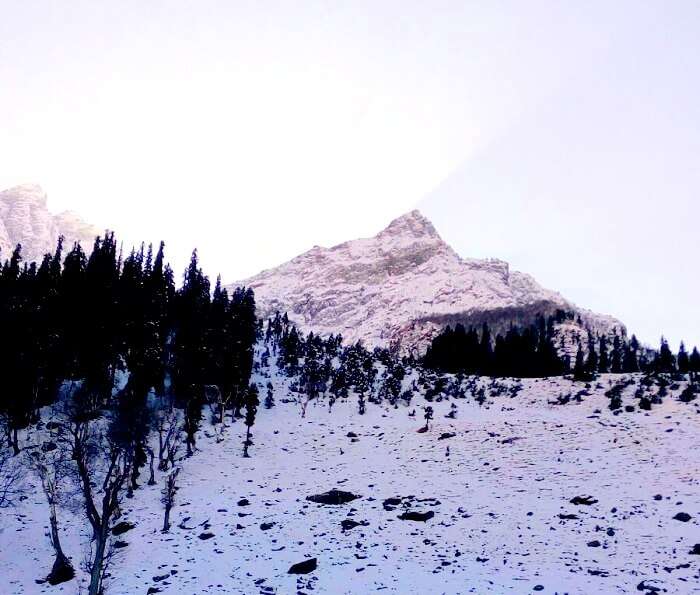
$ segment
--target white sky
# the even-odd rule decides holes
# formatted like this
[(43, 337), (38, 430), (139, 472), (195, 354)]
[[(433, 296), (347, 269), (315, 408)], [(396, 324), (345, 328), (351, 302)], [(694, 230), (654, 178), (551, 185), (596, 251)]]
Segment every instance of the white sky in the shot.
[(582, 305), (618, 315), (645, 339), (653, 342), (663, 330), (673, 339), (700, 343), (697, 268), (698, 175), (700, 6), (693, 2), (518, 2), (272, 2), (0, 1), (0, 188), (31, 181), (46, 187), (52, 210), (74, 209), (91, 222), (115, 228), (127, 241), (166, 239), (171, 260), (179, 271), (192, 247), (198, 246), (205, 269), (233, 281), (279, 263), (316, 244), (325, 245), (375, 233), (393, 218), (418, 204), (463, 256), (499, 256)]

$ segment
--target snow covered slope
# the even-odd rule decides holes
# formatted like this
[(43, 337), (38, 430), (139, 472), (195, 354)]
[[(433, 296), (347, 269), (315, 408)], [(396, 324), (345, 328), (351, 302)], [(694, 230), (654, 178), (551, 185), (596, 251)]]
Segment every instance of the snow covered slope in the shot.
[(572, 304), (559, 294), (541, 287), (530, 275), (510, 270), (508, 263), (499, 260), (462, 258), (442, 240), (431, 223), (419, 212), (415, 210), (395, 220), (375, 237), (349, 241), (331, 248), (316, 247), (286, 263), (238, 283), (252, 287), (255, 291), (258, 315), (264, 317), (285, 311), (302, 330), (324, 334), (341, 333), (348, 343), (361, 339), (370, 346), (399, 342), (404, 350), (423, 351), (435, 333), (449, 323), (489, 321), (495, 327), (508, 325), (511, 321), (528, 319), (539, 313), (548, 314), (559, 308), (579, 313), (584, 323), (599, 332), (608, 334), (615, 328), (624, 333), (624, 325), (612, 317), (594, 314)]
[(85, 222), (72, 212), (64, 212), (54, 216), (48, 210), (46, 193), (38, 185), (22, 185), (0, 192), (0, 260), (8, 259), (18, 242), (23, 246), (22, 254), (25, 261), (41, 260), (45, 253), (54, 251), (58, 237), (62, 234), (66, 240), (66, 247), (70, 248), (74, 241), (80, 241), (85, 251), (89, 252), (95, 238), (101, 231)]
[[(410, 405), (368, 404), (365, 415), (358, 415), (356, 394), (337, 402), (329, 412), (327, 399), (311, 400), (302, 419), (301, 396), (289, 390), (290, 379), (272, 367), (255, 375), (261, 387), (271, 380), (278, 405), (258, 411), (250, 460), (242, 457), (243, 423), (230, 424), (221, 443), (212, 426), (204, 425), (195, 456), (180, 461), (182, 468), (171, 533), (162, 534), (161, 473), (155, 486), (144, 485), (122, 503), (122, 519), (136, 527), (121, 536), (110, 570), (109, 595), (165, 594), (399, 594), (532, 593), (581, 595), (663, 591), (669, 595), (698, 592), (700, 558), (690, 552), (700, 540), (699, 456), (697, 446), (700, 422), (697, 405), (678, 402), (679, 386), (649, 412), (637, 410), (613, 416), (603, 391), (625, 377), (605, 376), (577, 403), (552, 405), (558, 396), (583, 388), (564, 378), (521, 381), (474, 379), (489, 395), (481, 407), (472, 398), (432, 400), (436, 415), (431, 430), (419, 434), (423, 398), (417, 394)], [(35, 489), (14, 509), (0, 512), (0, 574), (3, 594), (76, 593), (87, 575), (55, 587), (34, 582), (48, 573), (52, 560), (46, 505), (41, 489)], [(61, 539), (76, 568), (89, 544), (90, 533), (77, 499), (60, 508)], [(334, 488), (352, 492), (360, 498), (340, 506), (315, 504), (306, 498)], [(300, 577), (286, 573), (292, 564), (316, 557), (318, 569)], [(425, 522), (399, 519), (405, 511), (435, 514)], [(631, 385), (623, 395), (623, 405), (636, 404)], [(691, 515), (687, 523), (675, 518), (679, 512)], [(444, 417), (454, 406), (458, 409), (454, 419)]]

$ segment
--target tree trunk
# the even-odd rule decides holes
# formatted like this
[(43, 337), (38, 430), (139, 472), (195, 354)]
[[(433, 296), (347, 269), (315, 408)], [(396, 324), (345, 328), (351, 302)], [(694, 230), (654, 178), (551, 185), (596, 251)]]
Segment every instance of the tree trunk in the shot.
[(244, 455), (242, 455), (246, 458), (249, 458), (248, 449), (248, 447), (250, 443), (250, 426), (247, 426), (246, 435), (246, 439), (244, 443)]
[(12, 433), (12, 440), (11, 442), (13, 450), (15, 456), (19, 454), (20, 450), (18, 444), (18, 431), (16, 427), (14, 427)]
[(154, 452), (153, 450), (149, 448), (149, 462), (150, 474), (148, 482), (148, 485), (155, 485), (156, 481), (155, 482), (154, 471)]
[(165, 506), (164, 521), (162, 532), (165, 533), (169, 532), (170, 526), (170, 515), (172, 504), (166, 502)]
[(58, 557), (65, 557), (60, 542), (60, 538), (58, 530), (58, 525), (56, 509), (55, 505), (52, 501), (50, 504), (50, 515), (51, 537), (51, 542), (57, 556)]
[(50, 521), (51, 531), (50, 540), (55, 552), (55, 560), (51, 571), (47, 578), (47, 582), (52, 585), (56, 585), (70, 580), (75, 576), (75, 572), (70, 561), (63, 551), (60, 542), (56, 509), (55, 503), (50, 501)]
[(104, 559), (107, 537), (102, 530), (96, 539), (96, 548), (90, 571), (90, 576), (89, 595), (101, 595), (102, 591), (102, 576)]

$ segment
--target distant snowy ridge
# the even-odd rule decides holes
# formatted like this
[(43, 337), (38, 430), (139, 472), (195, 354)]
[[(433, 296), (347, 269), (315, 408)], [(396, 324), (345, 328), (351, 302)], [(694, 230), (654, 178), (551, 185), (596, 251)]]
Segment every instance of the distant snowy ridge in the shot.
[(266, 317), (285, 310), (301, 330), (324, 334), (341, 333), (348, 343), (361, 340), (368, 346), (399, 344), (404, 351), (423, 352), (434, 335), (447, 325), (458, 322), (476, 324), (487, 321), (496, 328), (507, 326), (511, 321), (530, 320), (539, 313), (548, 314), (560, 309), (575, 313), (583, 322), (566, 332), (570, 341), (587, 327), (600, 334), (626, 333), (624, 325), (613, 317), (594, 313), (578, 307), (556, 292), (543, 288), (529, 275), (511, 270), (507, 262), (494, 259), (461, 258), (439, 235), (430, 221), (415, 209), (393, 221), (375, 237), (349, 241), (330, 248), (315, 247), (286, 263), (238, 283), (254, 288), (259, 316)]
[(0, 192), (0, 261), (9, 258), (16, 245), (21, 243), (23, 260), (30, 262), (41, 260), (45, 253), (54, 251), (59, 236), (64, 235), (67, 249), (73, 242), (79, 241), (86, 252), (90, 252), (94, 238), (103, 232), (82, 220), (77, 214), (67, 211), (54, 216), (48, 209), (46, 193), (39, 185), (27, 184), (14, 187)]

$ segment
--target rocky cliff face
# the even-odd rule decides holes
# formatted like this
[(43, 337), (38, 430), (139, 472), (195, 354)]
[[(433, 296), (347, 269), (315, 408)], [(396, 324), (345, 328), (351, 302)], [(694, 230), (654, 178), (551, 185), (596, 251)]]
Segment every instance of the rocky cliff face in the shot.
[(555, 292), (542, 287), (530, 276), (510, 269), (506, 262), (492, 259), (463, 259), (442, 240), (431, 223), (419, 211), (413, 211), (397, 219), (373, 238), (350, 241), (331, 248), (316, 247), (286, 263), (240, 282), (254, 289), (260, 316), (273, 315), (275, 311), (285, 312), (304, 331), (312, 330), (321, 334), (340, 333), (350, 342), (361, 339), (368, 346), (398, 343), (404, 351), (422, 353), (434, 335), (448, 323), (478, 324), (485, 320), (497, 328), (515, 322), (528, 322), (539, 313), (547, 314), (562, 309), (580, 314), (583, 324), (599, 332), (625, 331), (622, 323), (612, 317), (597, 315), (577, 307)]
[(88, 253), (95, 238), (101, 231), (85, 222), (74, 213), (68, 212), (52, 215), (48, 210), (46, 193), (38, 185), (22, 185), (0, 192), (0, 262), (9, 257), (17, 244), (21, 244), (23, 259), (30, 262), (41, 259), (45, 253), (54, 251), (58, 237), (64, 235), (68, 249), (74, 241), (79, 241)]

